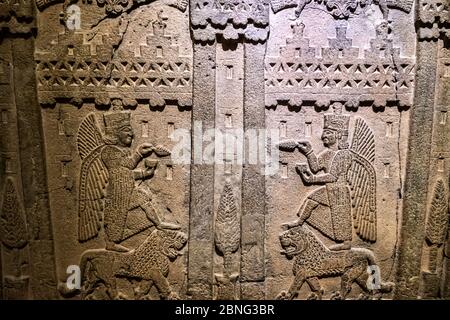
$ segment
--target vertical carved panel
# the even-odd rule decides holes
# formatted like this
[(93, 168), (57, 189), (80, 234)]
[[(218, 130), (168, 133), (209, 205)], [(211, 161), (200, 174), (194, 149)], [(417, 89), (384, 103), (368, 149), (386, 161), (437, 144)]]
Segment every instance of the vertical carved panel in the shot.
[[(422, 245), (426, 235), (424, 225), (427, 208), (426, 204), (433, 201), (426, 201), (434, 196), (433, 188), (428, 182), (449, 174), (446, 163), (448, 126), (442, 123), (441, 111), (447, 110), (448, 104), (442, 102), (447, 96), (444, 92), (447, 81), (442, 81), (442, 74), (445, 74), (445, 67), (441, 69), (442, 63), (448, 55), (448, 25), (448, 4), (425, 0), (417, 3), (418, 8), (417, 13), (417, 70), (414, 101), (415, 105), (411, 117), (406, 179), (405, 183), (404, 216), (402, 226), (402, 240), (400, 244), (399, 264), (406, 266), (398, 269), (398, 283), (397, 298), (411, 298), (419, 296), (420, 263), (428, 258), (422, 255)], [(432, 291), (424, 294), (436, 296), (439, 279), (429, 279), (434, 282)], [(422, 148), (426, 145), (432, 148)]]
[(448, 194), (444, 184), (443, 180), (439, 179), (436, 183), (432, 194), (432, 198), (428, 214), (426, 228), (426, 236), (425, 241), (426, 243), (423, 254), (426, 261), (422, 268), (422, 295), (427, 298), (440, 296), (440, 292), (442, 272), (442, 267), (444, 263), (445, 254), (443, 245), (447, 237), (449, 220), (448, 207)]
[[(397, 266), (396, 253), (399, 247), (403, 189), (410, 108), (413, 104), (415, 68), (415, 48), (407, 43), (414, 43), (412, 0), (369, 9), (362, 2), (314, 1), (299, 4), (287, 1), (274, 1), (271, 22), (278, 27), (271, 30), (265, 61), (265, 86), (266, 128), (277, 128), (284, 121), (288, 129), (284, 130), (279, 144), (281, 172), (266, 178), (266, 188), (268, 212), (267, 222), (266, 297), (277, 297), (283, 299), (327, 299), (392, 297), (395, 287), (393, 282)], [(362, 278), (348, 276), (340, 266), (347, 259), (346, 254), (358, 251), (367, 266), (376, 266), (380, 287), (378, 292), (364, 285), (367, 273), (358, 273)], [(293, 277), (291, 283), (286, 284), (282, 279), (289, 275)], [(281, 258), (278, 252), (281, 245), (283, 251)], [(349, 262), (350, 269), (359, 267)], [(328, 268), (332, 258), (334, 268)]]
[[(448, 2), (439, 0), (364, 1), (356, 0), (171, 0), (113, 1), (12, 0), (0, 2), (0, 208), (0, 262), (1, 298), (82, 299), (363, 299), (450, 298), (449, 178), (450, 174), (449, 112), (450, 66)], [(79, 268), (81, 287), (70, 287), (71, 271)]]

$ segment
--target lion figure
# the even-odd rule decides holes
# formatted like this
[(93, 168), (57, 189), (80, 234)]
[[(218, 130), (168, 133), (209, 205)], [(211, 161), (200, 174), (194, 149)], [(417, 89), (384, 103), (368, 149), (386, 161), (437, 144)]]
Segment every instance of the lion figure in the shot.
[(332, 251), (325, 246), (306, 225), (295, 227), (283, 232), (280, 236), (280, 242), (285, 254), (288, 259), (293, 259), (293, 273), (295, 277), (293, 282), (287, 293), (284, 291), (278, 295), (277, 299), (294, 299), (297, 295), (306, 280), (311, 289), (313, 298), (321, 299), (324, 291), (319, 280), (320, 278), (337, 277), (341, 277), (341, 287), (340, 291), (335, 298), (344, 299), (351, 292), (352, 285), (355, 281), (365, 293), (376, 293), (374, 292), (387, 293), (392, 291), (394, 284), (389, 282), (380, 282), (376, 288), (370, 288), (367, 284), (369, 276), (368, 271), (368, 266), (377, 267), (373, 253), (369, 250), (364, 248), (353, 248), (348, 250), (336, 251)]
[(126, 298), (117, 288), (117, 277), (123, 277), (128, 279), (134, 283), (139, 283), (134, 288), (135, 299), (147, 299), (151, 288), (155, 286), (159, 293), (161, 299), (178, 299), (178, 295), (173, 291), (167, 279), (169, 271), (170, 262), (176, 260), (187, 241), (187, 237), (183, 232), (172, 230), (161, 230), (155, 229), (138, 248), (126, 253), (121, 253), (113, 251), (103, 250), (89, 250), (84, 253), (81, 259), (82, 288), (81, 293), (83, 299), (115, 299)]

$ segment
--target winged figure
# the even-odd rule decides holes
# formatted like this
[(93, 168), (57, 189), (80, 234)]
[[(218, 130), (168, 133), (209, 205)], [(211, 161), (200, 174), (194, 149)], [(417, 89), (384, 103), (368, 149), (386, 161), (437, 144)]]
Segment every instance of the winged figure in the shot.
[(80, 125), (77, 138), (77, 145), (80, 157), (82, 161), (79, 187), (78, 226), (78, 236), (80, 243), (97, 237), (103, 225), (105, 233), (106, 249), (121, 252), (130, 250), (119, 243), (153, 226), (159, 229), (179, 229), (179, 225), (163, 222), (154, 200), (154, 194), (142, 183), (138, 185), (136, 181), (142, 181), (153, 177), (157, 164), (157, 160), (147, 161), (142, 169), (137, 167), (145, 158), (154, 153), (158, 156), (165, 156), (170, 155), (170, 151), (161, 146), (154, 146), (148, 143), (143, 143), (132, 153), (130, 149), (134, 136), (130, 121), (131, 114), (127, 111), (122, 111), (120, 103), (115, 102), (114, 110), (103, 115), (105, 134), (101, 131), (95, 114), (91, 113), (84, 119)]
[(352, 225), (356, 230), (356, 234), (363, 240), (369, 242), (375, 242), (377, 237), (376, 176), (373, 164), (375, 157), (375, 145), (373, 133), (364, 120), (360, 118), (356, 119), (351, 147), (348, 143), (349, 116), (341, 114), (342, 106), (339, 102), (333, 105), (334, 113), (325, 115), (323, 132), (321, 139), (326, 149), (316, 155), (308, 141), (284, 141), (279, 144), (280, 150), (291, 151), (297, 149), (307, 157), (307, 163), (297, 165), (296, 170), (306, 185), (322, 185), (307, 197), (298, 212), (298, 219), (292, 223), (284, 224), (285, 229), (301, 225), (306, 222), (337, 243), (329, 248), (333, 250), (343, 250), (351, 248), (352, 236)]

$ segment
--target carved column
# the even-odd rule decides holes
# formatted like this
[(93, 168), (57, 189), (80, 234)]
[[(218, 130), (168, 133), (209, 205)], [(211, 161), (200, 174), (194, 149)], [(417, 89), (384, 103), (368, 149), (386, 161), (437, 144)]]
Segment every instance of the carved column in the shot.
[[(418, 42), (417, 47), (417, 66), (414, 101), (414, 107), (411, 112), (409, 145), (407, 163), (403, 211), (402, 232), (400, 245), (397, 278), (396, 299), (415, 298), (422, 295), (428, 296), (432, 287), (440, 287), (437, 279), (432, 280), (434, 271), (429, 272), (428, 267), (421, 266), (421, 260), (426, 233), (431, 233), (425, 227), (428, 205), (431, 205), (427, 215), (435, 216), (433, 207), (440, 199), (432, 201), (432, 197), (440, 197), (439, 193), (446, 193), (447, 185), (439, 188), (436, 184), (439, 179), (448, 179), (448, 126), (446, 118), (449, 103), (445, 77), (442, 71), (445, 66), (445, 56), (448, 60), (448, 9), (448, 5), (432, 0), (419, 0), (416, 5)], [(425, 268), (426, 272), (422, 274), (424, 283), (420, 281), (420, 272)], [(429, 244), (433, 246), (433, 237), (427, 236)], [(441, 192), (433, 192), (434, 188), (443, 190)], [(426, 255), (434, 255), (433, 250)], [(431, 286), (430, 282), (437, 282)], [(418, 290), (422, 283), (422, 290)]]
[[(258, 164), (249, 163), (250, 157), (245, 157), (246, 162), (244, 166), (242, 181), (242, 236), (241, 275), (241, 285), (242, 299), (263, 299), (265, 272), (264, 249), (265, 217), (265, 204), (266, 204), (264, 167), (264, 153), (259, 151)], [(244, 116), (244, 132), (265, 128), (264, 69), (264, 63), (266, 44), (245, 43)], [(249, 155), (249, 149), (253, 147), (250, 143), (255, 143), (255, 141), (246, 141), (245, 155)]]
[[(268, 34), (269, 5), (267, 1), (250, 3), (244, 1), (239, 5), (220, 4), (195, 0), (190, 3), (190, 15), (194, 46), (193, 133), (191, 181), (189, 287), (193, 298), (264, 298), (264, 241), (265, 187), (263, 170), (264, 166), (264, 159), (258, 158), (255, 164), (249, 160), (248, 153), (253, 141), (239, 142), (234, 151), (215, 150), (213, 166), (205, 159), (200, 159), (199, 152), (206, 152), (205, 147), (196, 142), (201, 138), (198, 134), (210, 128), (216, 128), (215, 139), (222, 139), (221, 132), (231, 129), (257, 132), (265, 127), (264, 106), (264, 66), (265, 44)], [(230, 228), (229, 232), (233, 232), (233, 245), (214, 242), (214, 234), (221, 239), (227, 231), (216, 228)], [(240, 229), (238, 238), (234, 237), (235, 224), (232, 228), (227, 221), (228, 217), (238, 216)], [(214, 266), (215, 255), (214, 246), (218, 246), (223, 264)], [(237, 204), (238, 210), (226, 208), (228, 202)], [(243, 153), (244, 157), (248, 163), (239, 163), (239, 153)], [(196, 121), (202, 121), (202, 130), (195, 130)], [(234, 241), (240, 238), (240, 250), (235, 250)], [(214, 220), (217, 211), (222, 215)], [(239, 284), (235, 282), (238, 276), (239, 273)]]
[[(17, 235), (16, 241), (4, 244), (12, 250), (21, 250), (14, 253), (19, 262), (29, 250), (30, 260), (26, 262), (30, 265), (31, 289), (32, 297), (36, 299), (54, 299), (58, 297), (56, 293), (55, 266), (51, 219), (49, 205), (41, 119), (39, 105), (37, 100), (34, 55), (34, 45), (35, 11), (34, 2), (28, 1), (17, 3), (11, 2), (0, 4), (0, 26), (4, 31), (0, 40), (0, 51), (2, 67), (0, 73), (0, 85), (5, 93), (0, 104), (8, 139), (2, 146), (1, 184), (4, 190), (3, 197), (3, 211), (5, 215), (10, 208), (18, 216), (14, 218), (16, 222), (21, 220), (21, 208), (25, 209), (25, 222), (28, 227), (22, 226), (25, 230), (21, 236)], [(28, 298), (28, 279), (22, 275), (23, 269), (18, 263), (16, 276), (10, 279), (10, 285), (4, 284), (4, 289), (13, 292), (11, 298)], [(2, 227), (7, 228), (13, 221), (6, 221)], [(20, 249), (28, 243), (28, 249)], [(9, 184), (3, 184), (8, 178)], [(4, 265), (2, 271), (7, 272)], [(20, 229), (17, 224), (15, 231)], [(23, 294), (18, 293), (23, 290)]]
[(188, 293), (195, 298), (212, 299), (212, 266), (213, 242), (214, 236), (213, 232), (214, 200), (213, 194), (214, 186), (214, 163), (203, 163), (203, 155), (204, 149), (202, 142), (204, 132), (215, 127), (215, 44), (207, 44), (194, 41), (193, 62), (194, 67), (193, 76), (193, 89), (192, 136), (191, 153), (192, 162), (191, 167), (191, 178), (190, 219), (188, 281)]

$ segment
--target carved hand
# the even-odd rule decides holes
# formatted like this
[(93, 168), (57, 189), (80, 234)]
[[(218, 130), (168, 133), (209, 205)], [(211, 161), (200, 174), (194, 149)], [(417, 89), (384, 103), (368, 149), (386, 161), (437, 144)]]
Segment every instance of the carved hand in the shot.
[(310, 142), (308, 141), (299, 141), (298, 143), (299, 151), (303, 154), (307, 154), (311, 152), (312, 151), (312, 147)]
[(153, 145), (149, 143), (142, 143), (138, 148), (138, 152), (144, 157), (148, 156), (153, 150)]
[(296, 166), (296, 168), (302, 179), (305, 183), (311, 183), (313, 182), (314, 174), (309, 170), (307, 165), (305, 164), (300, 164)]

